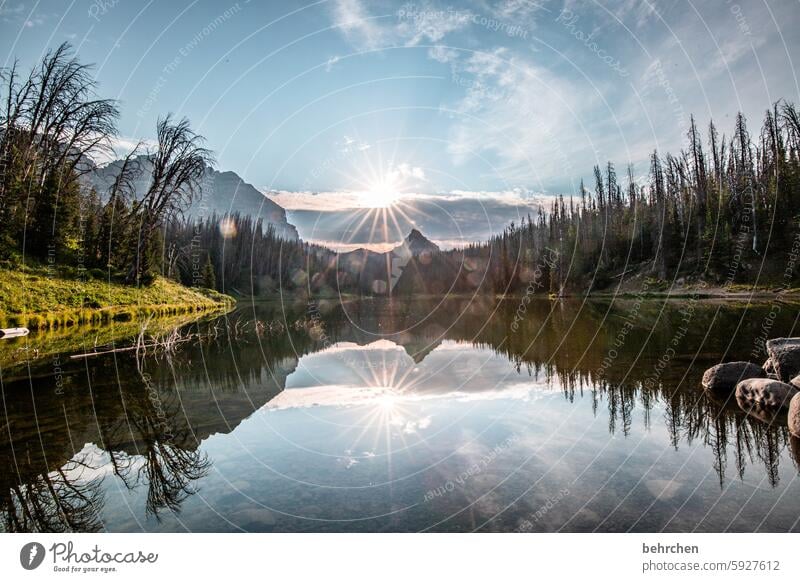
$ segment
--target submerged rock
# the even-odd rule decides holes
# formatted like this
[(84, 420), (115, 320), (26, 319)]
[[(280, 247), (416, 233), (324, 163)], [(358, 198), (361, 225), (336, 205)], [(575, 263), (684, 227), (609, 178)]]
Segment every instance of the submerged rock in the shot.
[(787, 382), (800, 373), (800, 338), (778, 338), (766, 341), (766, 348), (775, 373), (780, 381)]
[(788, 421), (788, 427), (790, 432), (796, 437), (800, 437), (800, 393), (797, 393), (792, 399), (789, 406)]
[(709, 368), (704, 374), (702, 380), (702, 384), (704, 388), (718, 393), (725, 392), (732, 392), (740, 381), (753, 378), (763, 378), (767, 375), (763, 368), (751, 363), (742, 361), (723, 363)]
[(736, 395), (738, 403), (745, 409), (749, 406), (765, 408), (775, 408), (788, 407), (792, 397), (799, 393), (797, 388), (789, 384), (780, 381), (767, 378), (753, 378), (739, 382), (736, 387)]

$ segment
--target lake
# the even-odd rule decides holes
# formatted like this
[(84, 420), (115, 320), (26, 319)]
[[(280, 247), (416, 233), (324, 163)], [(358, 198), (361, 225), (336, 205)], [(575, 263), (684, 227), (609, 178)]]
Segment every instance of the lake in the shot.
[[(0, 510), (5, 531), (472, 531), (577, 532), (800, 531), (800, 442), (788, 434), (785, 417), (748, 416), (732, 399), (711, 398), (699, 387), (703, 371), (714, 363), (742, 359), (763, 363), (763, 338), (797, 335), (797, 304), (642, 298), (581, 300), (463, 298), (297, 302), (286, 296), (283, 301), (247, 303), (219, 318), (186, 324), (171, 349), (128, 350), (75, 359), (68, 356), (94, 350), (93, 330), (70, 331), (80, 341), (50, 354), (47, 334), (3, 342), (2, 384)], [(27, 363), (24, 357), (35, 343), (40, 357)], [(122, 337), (114, 345), (130, 346), (134, 337)], [(63, 331), (51, 339), (66, 347)]]

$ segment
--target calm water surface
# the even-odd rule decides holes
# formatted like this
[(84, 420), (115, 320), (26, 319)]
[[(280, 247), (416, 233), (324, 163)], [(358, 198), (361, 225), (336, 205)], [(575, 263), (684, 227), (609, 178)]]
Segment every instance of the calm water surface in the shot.
[(85, 350), (79, 347), (26, 363), (20, 354), (51, 341), (46, 336), (3, 342), (0, 497), (2, 528), (14, 531), (753, 531), (800, 531), (800, 443), (786, 432), (786, 418), (748, 415), (733, 402), (703, 394), (698, 381), (707, 366), (732, 359), (764, 360), (756, 351), (766, 325), (770, 337), (794, 334), (799, 309), (791, 305), (649, 300), (535, 301), (447, 299), (408, 301), (370, 300), (306, 304), (252, 303), (214, 321), (190, 324), (183, 331), (203, 336), (183, 343), (174, 354), (119, 352), (76, 360), (68, 356)]

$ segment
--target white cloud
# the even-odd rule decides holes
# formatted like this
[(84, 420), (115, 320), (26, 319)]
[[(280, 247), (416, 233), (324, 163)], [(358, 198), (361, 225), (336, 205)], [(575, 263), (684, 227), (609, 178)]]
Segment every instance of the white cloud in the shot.
[(449, 63), (457, 59), (459, 51), (451, 48), (439, 45), (436, 45), (428, 50), (428, 56), (437, 61), (443, 63)]
[(405, 163), (401, 163), (395, 167), (390, 168), (387, 174), (387, 179), (391, 182), (396, 183), (408, 180), (425, 181), (425, 173), (422, 168)]
[(576, 170), (570, 162), (577, 150), (586, 148), (592, 136), (581, 125), (581, 120), (594, 116), (595, 101), (585, 87), (555, 74), (531, 61), (514, 55), (505, 47), (476, 53), (453, 64), (455, 75), (467, 75), (474, 81), (466, 84), (466, 94), (456, 108), (448, 149), (458, 165), (476, 160), (478, 156), (490, 155), (496, 160), (494, 173), (507, 183), (542, 184), (551, 176), (574, 177)]
[[(402, 195), (395, 207), (389, 207), (387, 215), (364, 206), (362, 194), (353, 192), (271, 192), (270, 198), (287, 209), (289, 221), (296, 226), (303, 239), (342, 251), (350, 251), (359, 248), (369, 248), (377, 252), (383, 252), (399, 244), (412, 228), (418, 229), (442, 249), (462, 247), (472, 242), (479, 242), (501, 232), (512, 222), (519, 224), (526, 215), (536, 216), (539, 208), (550, 208), (554, 197), (520, 189), (497, 192), (480, 192), (456, 191), (439, 194), (410, 193)], [(385, 215), (387, 228), (382, 228)]]
[(141, 142), (140, 153), (145, 154), (148, 149), (152, 149), (157, 146), (157, 142), (153, 140), (136, 140), (132, 138), (117, 136), (111, 140), (111, 151), (95, 151), (92, 156), (94, 163), (100, 166), (104, 165), (124, 157), (134, 150), (137, 145)]
[(576, 14), (586, 14), (593, 13), (599, 20), (612, 25), (618, 25), (620, 21), (630, 28), (641, 29), (659, 18), (658, 6), (664, 14), (669, 12), (677, 0), (672, 0), (671, 4), (667, 6), (669, 0), (660, 0), (657, 4), (656, 0), (607, 0), (601, 4), (588, 3), (581, 0), (565, 0), (563, 9)]
[(112, 152), (95, 155), (94, 160), (97, 165), (103, 165), (122, 158), (132, 152), (137, 145), (140, 145), (140, 154), (144, 155), (149, 150), (153, 150), (158, 146), (157, 141), (149, 139), (145, 140), (137, 140), (133, 138), (121, 136), (114, 137), (111, 144)]
[(752, 58), (757, 49), (765, 44), (765, 39), (761, 37), (744, 36), (739, 34), (735, 34), (730, 38), (726, 39), (719, 43), (719, 49), (713, 54), (713, 58), (708, 60), (708, 68), (706, 72), (711, 75), (727, 71), (729, 69), (734, 67), (741, 61), (747, 57)]
[(376, 48), (390, 42), (387, 31), (372, 17), (368, 15), (360, 0), (336, 0), (334, 7), (335, 24), (342, 32), (346, 36), (353, 42), (361, 45), (368, 49)]
[[(528, 190), (519, 188), (505, 191), (472, 191), (458, 190), (437, 194), (410, 193), (402, 194), (398, 201), (404, 204), (424, 203), (426, 202), (442, 204), (469, 201), (486, 204), (491, 203), (529, 208), (536, 208), (553, 200), (552, 196), (538, 194)], [(308, 191), (267, 191), (269, 198), (287, 210), (306, 210), (320, 212), (337, 212), (365, 209), (362, 193), (353, 191), (312, 192)], [(420, 168), (407, 166), (406, 172), (423, 172)]]
[(340, 58), (338, 55), (329, 58), (326, 62), (325, 71), (330, 73), (334, 65), (338, 62), (339, 62)]
[(20, 3), (10, 7), (7, 2), (0, 3), (0, 22), (8, 23), (21, 26), (27, 28), (32, 28), (40, 26), (60, 17), (58, 13), (44, 12), (39, 9), (39, 3), (34, 4), (32, 8), (24, 3)]
[(419, 44), (439, 42), (450, 33), (466, 28), (472, 21), (472, 15), (469, 11), (438, 7), (428, 3), (412, 4), (403, 5), (399, 8), (390, 4), (388, 8), (374, 14), (368, 11), (365, 3), (360, 0), (336, 0), (334, 7), (334, 22), (351, 43), (366, 50), (394, 46), (414, 46)]
[(440, 41), (449, 34), (462, 29), (469, 25), (473, 18), (472, 12), (461, 10), (435, 8), (429, 5), (423, 5), (419, 10), (415, 6), (413, 11), (404, 16), (398, 11), (398, 16), (401, 21), (397, 28), (399, 34), (406, 39), (404, 44), (411, 46), (423, 43), (435, 43)]
[(305, 210), (321, 212), (337, 212), (367, 208), (362, 192), (352, 191), (313, 192), (307, 191), (297, 192), (293, 191), (268, 191), (267, 196), (286, 210)]
[(370, 144), (348, 135), (344, 135), (341, 145), (340, 151), (345, 154), (348, 154), (356, 152), (362, 152), (371, 148)]
[(424, 417), (417, 420), (409, 420), (403, 419), (401, 423), (403, 426), (403, 432), (406, 434), (414, 434), (419, 431), (424, 430), (430, 426), (433, 418), (429, 415)]
[[(712, 116), (722, 132), (739, 108), (751, 119), (763, 116), (763, 109), (778, 98), (796, 99), (797, 90), (790, 59), (799, 44), (794, 36), (776, 34), (796, 19), (797, 2), (774, 2), (767, 10), (740, 4), (688, 3), (684, 0), (647, 1), (613, 0), (602, 3), (573, 0), (530, 1), (526, 0), (475, 0), (461, 13), (453, 5), (429, 0), (402, 6), (341, 0), (349, 13), (360, 17), (365, 30), (345, 26), (345, 33), (359, 45), (392, 46), (433, 43), (426, 56), (452, 70), (450, 80), (462, 96), (442, 104), (443, 118), (448, 118), (448, 153), (455, 164), (487, 168), (477, 178), (504, 188), (522, 184), (540, 190), (556, 188), (565, 192), (576, 191), (579, 178), (590, 177), (592, 166), (610, 159), (621, 167), (630, 162), (640, 171), (652, 149), (675, 153), (683, 146), (690, 113), (705, 127)], [(536, 27), (540, 42), (525, 42), (475, 22), (475, 14), (529, 30)], [(563, 8), (579, 17), (580, 38), (556, 19)], [(613, 59), (627, 74), (621, 75), (606, 59)], [(471, 36), (455, 34), (468, 29)]]
[[(325, 368), (324, 383), (320, 380), (321, 376), (304, 378), (298, 385), (293, 385), (297, 371), (287, 379), (287, 388), (265, 405), (264, 410), (269, 411), (326, 406), (346, 407), (361, 406), (382, 407), (390, 417), (390, 423), (406, 434), (418, 433), (432, 427), (432, 415), (412, 416), (414, 403), (447, 399), (473, 401), (507, 399), (530, 401), (561, 391), (557, 380), (528, 379), (524, 382), (507, 382), (499, 384), (489, 380), (501, 372), (512, 369), (508, 359), (488, 355), (486, 348), (478, 348), (446, 339), (428, 353), (421, 362), (415, 363), (405, 349), (392, 341), (384, 340), (382, 345), (365, 350), (353, 344), (337, 344), (327, 349), (303, 357), (300, 367), (310, 369)], [(396, 374), (388, 387), (359, 372), (358, 366), (375, 364), (382, 370), (387, 368), (387, 357), (389, 365), (404, 362), (410, 369), (409, 373)], [(477, 365), (464, 365), (472, 361)], [(361, 360), (366, 355), (371, 359)]]
[(25, 11), (25, 5), (20, 3), (14, 6), (9, 6), (6, 4), (0, 6), (0, 17), (7, 17), (17, 15), (17, 16), (22, 15)]
[(493, 7), (493, 13), (495, 17), (501, 19), (506, 22), (521, 23), (526, 26), (530, 27), (536, 24), (535, 18), (541, 11), (550, 12), (542, 3), (531, 0), (504, 0)]

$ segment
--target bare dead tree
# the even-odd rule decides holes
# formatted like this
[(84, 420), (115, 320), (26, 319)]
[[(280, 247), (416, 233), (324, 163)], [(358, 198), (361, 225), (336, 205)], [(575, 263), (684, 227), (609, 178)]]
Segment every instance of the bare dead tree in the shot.
[(138, 223), (138, 231), (135, 241), (134, 260), (128, 275), (129, 281), (137, 281), (149, 271), (152, 237), (168, 217), (182, 214), (200, 190), (202, 178), (207, 166), (213, 163), (213, 153), (203, 146), (204, 138), (193, 131), (187, 118), (176, 122), (169, 115), (158, 121), (157, 128), (158, 148), (149, 158), (152, 167), (151, 182), (145, 194), (133, 203), (132, 214)]
[(100, 514), (104, 501), (102, 489), (102, 479), (85, 480), (71, 475), (74, 466), (69, 465), (46, 474), (41, 474), (29, 482), (12, 486), (10, 490), (0, 497), (0, 512), (4, 530), (8, 532), (95, 532), (103, 529)]
[[(70, 44), (64, 43), (56, 49), (48, 52), (26, 77), (21, 77), (16, 62), (11, 68), (0, 71), (0, 93), (4, 106), (0, 113), (0, 164), (4, 170), (0, 182), (0, 220), (9, 225), (24, 225), (30, 213), (34, 222), (54, 223), (48, 227), (54, 231), (58, 226), (55, 215), (59, 207), (61, 192), (77, 191), (77, 181), (80, 175), (93, 170), (96, 157), (113, 153), (112, 144), (119, 112), (115, 100), (97, 98), (96, 84), (91, 74), (91, 66), (80, 63), (75, 57)], [(67, 221), (71, 209), (67, 207)]]

